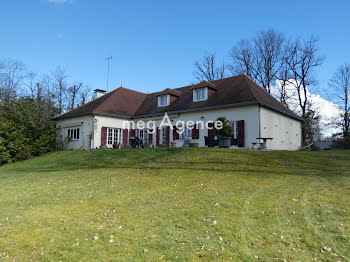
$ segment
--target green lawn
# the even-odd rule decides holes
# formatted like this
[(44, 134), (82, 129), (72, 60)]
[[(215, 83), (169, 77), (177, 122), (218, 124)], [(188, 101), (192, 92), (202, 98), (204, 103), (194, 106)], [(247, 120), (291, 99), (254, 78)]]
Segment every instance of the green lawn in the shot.
[(162, 149), (75, 151), (57, 152), (22, 162), (0, 167), (0, 258), (9, 261), (126, 261), (130, 260), (153, 261), (168, 260), (188, 261), (195, 260), (210, 261), (214, 260), (253, 261), (350, 261), (350, 151), (296, 152), (256, 152), (239, 150), (202, 148), (204, 149)]

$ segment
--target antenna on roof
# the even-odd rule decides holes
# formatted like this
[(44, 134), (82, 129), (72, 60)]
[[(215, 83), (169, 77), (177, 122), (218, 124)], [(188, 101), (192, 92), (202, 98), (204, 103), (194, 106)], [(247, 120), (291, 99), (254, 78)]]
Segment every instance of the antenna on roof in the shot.
[(107, 60), (107, 91), (108, 93), (109, 83), (109, 69), (110, 61), (112, 58), (112, 56), (109, 57), (104, 60)]

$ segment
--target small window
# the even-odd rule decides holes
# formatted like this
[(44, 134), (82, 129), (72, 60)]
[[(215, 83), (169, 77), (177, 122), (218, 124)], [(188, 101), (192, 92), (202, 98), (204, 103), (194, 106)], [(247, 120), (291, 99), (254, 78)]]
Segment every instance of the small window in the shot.
[(194, 102), (206, 100), (207, 98), (207, 88), (201, 88), (197, 89), (194, 89), (193, 92), (193, 100)]
[(69, 130), (68, 128), (67, 134), (68, 138), (70, 138), (72, 140), (79, 140), (80, 136), (80, 128), (70, 128)]
[(169, 104), (169, 102), (170, 98), (169, 100), (169, 95), (161, 95), (163, 96), (158, 96), (158, 105), (159, 107), (164, 106), (168, 106)]

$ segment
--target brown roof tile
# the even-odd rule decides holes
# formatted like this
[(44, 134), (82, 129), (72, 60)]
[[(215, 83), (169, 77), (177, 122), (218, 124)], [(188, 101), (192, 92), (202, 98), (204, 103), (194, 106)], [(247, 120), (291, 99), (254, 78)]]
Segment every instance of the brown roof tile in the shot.
[(215, 84), (211, 82), (205, 81), (201, 81), (200, 83), (193, 85), (191, 89), (195, 89), (204, 87), (208, 87), (213, 89), (215, 90), (217, 89)]
[[(289, 116), (301, 120), (298, 116), (282, 104), (245, 75), (236, 76), (209, 82), (202, 82), (196, 85), (192, 85), (174, 89), (166, 89), (160, 92), (148, 94), (143, 93), (124, 88), (119, 88), (109, 93), (78, 108), (64, 114), (55, 118), (57, 119), (86, 114), (98, 114), (116, 116), (131, 118), (151, 116), (164, 114), (165, 112), (174, 113), (232, 106), (237, 106), (251, 104), (258, 104), (265, 106)], [(205, 101), (193, 102), (192, 89), (200, 84), (215, 87), (216, 91)], [(179, 95), (178, 99), (168, 106), (162, 107), (157, 107), (157, 96), (171, 92)]]
[(95, 114), (104, 115), (123, 117), (129, 118), (134, 115), (137, 109), (141, 104), (145, 98), (147, 94), (136, 91), (128, 89), (123, 87), (120, 87), (98, 98), (93, 100), (86, 104), (66, 113), (54, 118), (55, 120), (81, 115)]
[(157, 96), (161, 95), (170, 94), (176, 96), (180, 96), (181, 94), (182, 93), (177, 90), (168, 88), (162, 91), (157, 93)]

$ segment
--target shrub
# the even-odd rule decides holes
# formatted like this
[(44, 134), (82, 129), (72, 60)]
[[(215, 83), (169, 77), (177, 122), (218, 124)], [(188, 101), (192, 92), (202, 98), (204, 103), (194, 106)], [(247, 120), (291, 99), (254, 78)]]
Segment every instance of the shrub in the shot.
[(213, 133), (214, 135), (219, 137), (229, 137), (233, 135), (233, 128), (228, 123), (229, 121), (225, 118), (227, 117), (220, 117), (215, 121), (221, 121), (222, 123), (222, 128), (220, 129), (216, 129), (214, 126)]

